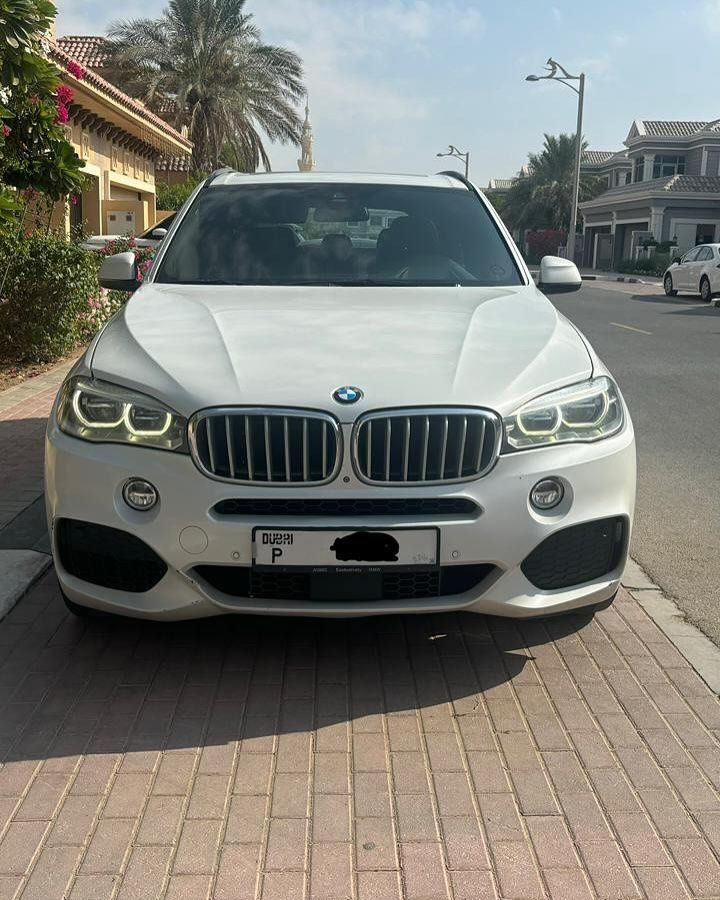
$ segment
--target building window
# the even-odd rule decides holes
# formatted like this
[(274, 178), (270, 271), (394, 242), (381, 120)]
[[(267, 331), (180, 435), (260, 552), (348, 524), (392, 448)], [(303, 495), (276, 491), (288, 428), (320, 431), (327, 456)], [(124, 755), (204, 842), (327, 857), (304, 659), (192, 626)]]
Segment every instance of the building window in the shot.
[(632, 173), (628, 171), (625, 175), (625, 179), (624, 183), (629, 185), (632, 181)]
[(81, 141), (81, 150), (83, 159), (88, 160), (90, 156), (90, 136), (89, 132), (82, 132)]
[(644, 180), (644, 158), (636, 158), (634, 161), (633, 182), (640, 182)]
[(113, 145), (111, 148), (111, 170), (116, 171), (119, 167), (119, 151), (117, 147)]
[(129, 151), (125, 151), (123, 155), (123, 172), (126, 176), (130, 173), (131, 155)]
[(654, 159), (653, 172), (653, 178), (671, 177), (677, 174), (681, 175), (685, 173), (685, 157), (680, 155), (656, 155)]
[(144, 161), (144, 177), (145, 181), (151, 181), (151, 161), (147, 157)]

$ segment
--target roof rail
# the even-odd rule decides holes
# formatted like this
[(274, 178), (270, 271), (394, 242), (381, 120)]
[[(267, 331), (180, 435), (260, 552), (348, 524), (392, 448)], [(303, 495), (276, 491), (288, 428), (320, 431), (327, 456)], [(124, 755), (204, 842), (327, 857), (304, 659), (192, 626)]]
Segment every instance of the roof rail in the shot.
[(473, 185), (468, 178), (467, 178), (459, 172), (452, 170), (446, 170), (436, 174), (456, 179), (466, 186), (469, 190), (473, 191), (475, 190)]
[(205, 187), (207, 187), (218, 177), (225, 174), (230, 173), (235, 171), (233, 168), (228, 166), (216, 170), (210, 174), (205, 183)]

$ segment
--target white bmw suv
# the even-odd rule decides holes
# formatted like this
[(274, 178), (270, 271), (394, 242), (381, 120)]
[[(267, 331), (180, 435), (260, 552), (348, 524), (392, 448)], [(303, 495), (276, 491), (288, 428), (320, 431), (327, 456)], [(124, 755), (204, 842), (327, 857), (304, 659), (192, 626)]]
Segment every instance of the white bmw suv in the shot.
[(246, 175), (228, 171), (217, 172), (198, 188), (178, 216), (141, 286), (132, 253), (105, 259), (102, 284), (135, 292), (125, 307), (107, 324), (69, 375), (57, 398), (48, 426), (46, 456), (47, 507), (58, 579), (69, 608), (79, 614), (96, 610), (170, 621), (230, 613), (349, 616), (458, 610), (526, 618), (609, 604), (616, 593), (628, 551), (635, 496), (635, 449), (632, 422), (617, 386), (586, 340), (543, 294), (580, 288), (578, 269), (564, 259), (543, 259), (538, 288), (493, 208), (472, 184), (453, 172), (431, 177), (309, 174)]

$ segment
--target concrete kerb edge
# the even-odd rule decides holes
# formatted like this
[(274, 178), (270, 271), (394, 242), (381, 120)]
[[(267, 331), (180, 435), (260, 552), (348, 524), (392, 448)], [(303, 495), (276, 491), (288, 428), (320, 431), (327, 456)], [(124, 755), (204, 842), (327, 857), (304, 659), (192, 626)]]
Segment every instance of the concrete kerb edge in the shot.
[(699, 628), (688, 622), (685, 615), (675, 602), (664, 594), (661, 588), (655, 584), (635, 560), (629, 558), (621, 584), (645, 611), (713, 692), (720, 695), (720, 650)]
[(7, 615), (51, 566), (52, 557), (48, 554), (33, 550), (0, 550), (0, 622), (4, 619)]

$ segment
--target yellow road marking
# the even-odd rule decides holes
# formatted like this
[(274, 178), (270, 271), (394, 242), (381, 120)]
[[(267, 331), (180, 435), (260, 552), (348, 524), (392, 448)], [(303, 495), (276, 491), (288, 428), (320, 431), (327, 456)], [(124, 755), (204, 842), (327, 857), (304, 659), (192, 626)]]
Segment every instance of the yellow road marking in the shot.
[(610, 322), (609, 324), (622, 328), (643, 334), (648, 335), (652, 335), (652, 333), (648, 331), (631, 326), (615, 322)]

